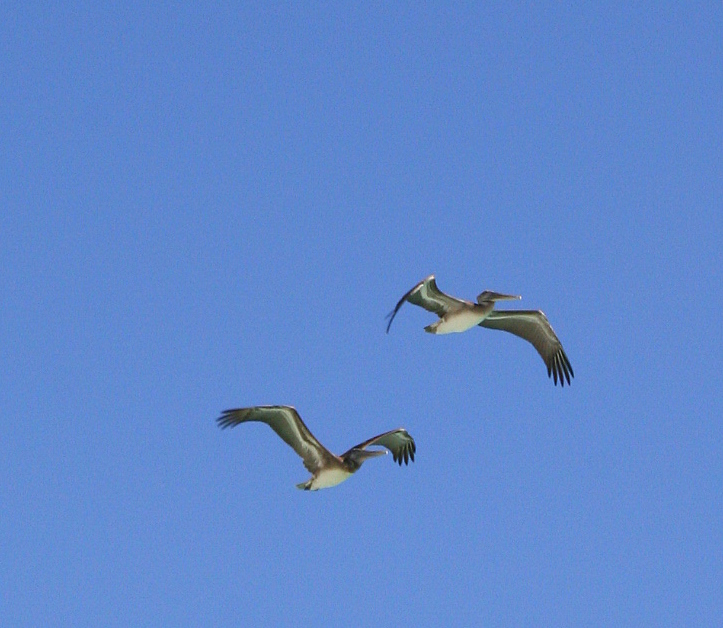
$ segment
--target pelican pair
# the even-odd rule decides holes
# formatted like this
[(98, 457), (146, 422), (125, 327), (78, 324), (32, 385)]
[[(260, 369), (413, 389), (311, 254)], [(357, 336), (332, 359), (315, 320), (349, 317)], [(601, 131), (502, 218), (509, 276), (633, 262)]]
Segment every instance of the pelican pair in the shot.
[[(387, 334), (397, 313), (406, 300), (438, 315), (439, 320), (425, 327), (425, 331), (435, 334), (459, 333), (477, 326), (506, 331), (525, 339), (533, 345), (547, 366), (548, 376), (554, 378), (555, 385), (569, 383), (574, 374), (570, 362), (558, 338), (544, 313), (538, 310), (516, 310), (502, 311), (494, 309), (496, 301), (519, 300), (521, 296), (485, 291), (479, 294), (475, 303), (447, 295), (438, 289), (434, 275), (430, 275), (410, 289), (398, 302), (388, 317)], [(302, 459), (305, 467), (312, 475), (311, 479), (297, 485), (298, 489), (315, 490), (336, 486), (347, 479), (359, 469), (365, 460), (392, 452), (393, 460), (400, 465), (414, 459), (416, 444), (407, 431), (401, 428), (383, 433), (356, 445), (340, 456), (334, 455), (318, 441), (304, 423), (294, 407), (278, 405), (231, 409), (224, 411), (217, 421), (221, 428), (232, 427), (245, 422), (262, 422), (270, 426)], [(386, 448), (368, 450), (372, 446)]]

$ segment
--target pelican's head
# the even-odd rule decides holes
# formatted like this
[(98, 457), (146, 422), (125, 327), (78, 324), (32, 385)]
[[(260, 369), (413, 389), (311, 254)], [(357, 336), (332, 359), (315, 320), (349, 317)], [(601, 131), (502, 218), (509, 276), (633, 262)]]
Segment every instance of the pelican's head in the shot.
[(379, 450), (370, 450), (354, 448), (347, 455), (345, 461), (352, 472), (356, 471), (362, 464), (365, 460), (387, 454), (388, 453), (385, 449)]
[(493, 302), (507, 300), (518, 300), (522, 298), (520, 295), (509, 295), (495, 292), (491, 291), (484, 291), (477, 296), (477, 303), (482, 304)]

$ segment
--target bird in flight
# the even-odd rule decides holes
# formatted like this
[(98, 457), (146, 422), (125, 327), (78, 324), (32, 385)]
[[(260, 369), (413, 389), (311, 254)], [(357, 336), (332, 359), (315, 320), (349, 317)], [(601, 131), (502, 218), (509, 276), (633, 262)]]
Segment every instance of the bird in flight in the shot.
[(315, 490), (332, 487), (346, 480), (361, 467), (362, 463), (367, 459), (387, 454), (384, 449), (366, 450), (371, 446), (381, 446), (390, 451), (395, 462), (408, 464), (410, 458), (413, 462), (416, 446), (412, 437), (403, 429), (392, 430), (376, 436), (353, 447), (339, 457), (328, 450), (317, 440), (304, 423), (294, 407), (277, 405), (232, 409), (224, 411), (216, 421), (221, 428), (233, 427), (241, 423), (254, 421), (268, 424), (303, 460), (303, 464), (312, 476), (308, 481), (298, 484), (297, 488), (305, 490)]
[(429, 333), (438, 334), (462, 332), (478, 325), (482, 327), (506, 331), (525, 339), (533, 345), (547, 366), (548, 376), (554, 378), (555, 386), (559, 380), (562, 387), (567, 379), (568, 386), (574, 374), (569, 360), (558, 338), (544, 313), (539, 310), (494, 310), (495, 302), (506, 300), (519, 300), (521, 296), (485, 291), (479, 294), (475, 303), (447, 295), (438, 289), (434, 275), (430, 275), (410, 289), (397, 303), (393, 311), (388, 314), (389, 322), (387, 328), (387, 334), (395, 316), (406, 300), (438, 315), (441, 319), (423, 329)]

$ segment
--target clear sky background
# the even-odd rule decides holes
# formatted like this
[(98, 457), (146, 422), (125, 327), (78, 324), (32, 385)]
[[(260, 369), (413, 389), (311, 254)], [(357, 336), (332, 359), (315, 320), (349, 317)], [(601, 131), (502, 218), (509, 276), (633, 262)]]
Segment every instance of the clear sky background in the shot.
[[(572, 8), (501, 3), (215, 3), (6, 3), (0, 10), (0, 357), (0, 624), (9, 626), (304, 625), (321, 622), (379, 625), (714, 626), (723, 618), (723, 325), (723, 9), (720, 2), (588, 4)], [(386, 336), (384, 317), (406, 290), (433, 272), (441, 289), (471, 300), (485, 288), (524, 296), (515, 307), (545, 310), (576, 371), (571, 387), (555, 388), (533, 347), (510, 335), (482, 329), (441, 337), (422, 332), (437, 317), (407, 303)], [(388, 457), (367, 462), (349, 482), (312, 494), (293, 487), (309, 477), (295, 453), (261, 423), (220, 431), (214, 422), (222, 409), (258, 404), (292, 404), (320, 440), (336, 453), (386, 429), (405, 426), (417, 441), (417, 463), (401, 469)]]

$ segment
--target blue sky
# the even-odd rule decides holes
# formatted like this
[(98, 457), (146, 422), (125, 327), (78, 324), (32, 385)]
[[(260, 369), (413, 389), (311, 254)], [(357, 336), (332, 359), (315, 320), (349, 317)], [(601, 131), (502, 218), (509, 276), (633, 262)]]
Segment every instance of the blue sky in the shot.
[[(534, 7), (501, 3), (376, 3), (66, 4), (29, 2), (0, 8), (0, 201), (1, 377), (0, 386), (0, 622), (4, 625), (306, 625), (323, 620), (369, 625), (716, 625), (723, 614), (723, 380), (721, 376), (723, 267), (723, 10), (720, 3), (625, 3)], [(384, 317), (407, 288), (433, 272), (441, 289), (468, 299), (486, 288), (524, 296), (514, 307), (544, 309), (562, 341), (577, 375), (569, 388), (554, 387), (534, 349), (517, 338), (483, 329), (442, 337), (423, 333), (435, 315), (406, 304), (387, 336)], [(376, 433), (404, 425), (417, 441), (417, 462), (400, 470), (389, 457), (370, 461), (344, 485), (311, 494), (293, 488), (309, 476), (298, 458), (264, 424), (219, 431), (214, 420), (225, 407), (291, 403), (322, 442), (338, 453)]]

